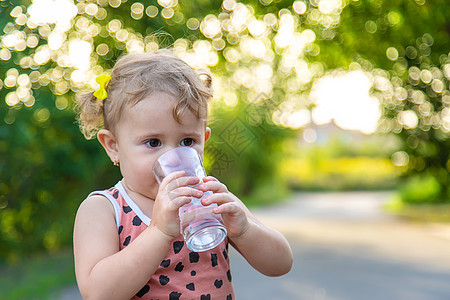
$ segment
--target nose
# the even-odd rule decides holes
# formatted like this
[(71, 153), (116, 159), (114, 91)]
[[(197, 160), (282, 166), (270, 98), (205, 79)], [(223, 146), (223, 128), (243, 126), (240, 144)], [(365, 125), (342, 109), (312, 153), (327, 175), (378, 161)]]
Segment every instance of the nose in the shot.
[(163, 160), (166, 167), (175, 168), (182, 164), (182, 160), (178, 152), (172, 150), (174, 150), (178, 148), (178, 146), (167, 151), (161, 156), (159, 160)]

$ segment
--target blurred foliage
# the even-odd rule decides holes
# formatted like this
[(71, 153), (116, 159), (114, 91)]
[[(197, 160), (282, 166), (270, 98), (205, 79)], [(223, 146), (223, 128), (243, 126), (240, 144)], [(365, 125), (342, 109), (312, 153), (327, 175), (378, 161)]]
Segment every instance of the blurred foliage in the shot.
[(42, 300), (46, 299), (50, 300), (62, 298), (55, 291), (55, 287), (73, 286), (75, 283), (75, 275), (73, 257), (73, 253), (69, 251), (55, 253), (34, 255), (30, 257), (22, 258), (19, 262), (6, 266), (0, 267), (0, 299), (5, 300), (38, 299)]
[(410, 221), (418, 222), (443, 223), (450, 223), (450, 203), (422, 203), (424, 202), (417, 203), (405, 202), (401, 196), (395, 196), (385, 205), (384, 209), (389, 213), (398, 217), (400, 217)]
[[(383, 102), (385, 112), (379, 129), (383, 132), (394, 132), (401, 138), (403, 149), (393, 156), (394, 163), (409, 170), (407, 174), (428, 173), (439, 185), (437, 201), (449, 200), (449, 164), (450, 97), (448, 89), (450, 70), (448, 59), (449, 31), (446, 0), (345, 1), (333, 0), (288, 1), (254, 0), (243, 3), (234, 1), (176, 0), (145, 1), (97, 0), (59, 1), (37, 0), (0, 0), (0, 25), (3, 29), (0, 40), (0, 114), (0, 257), (15, 260), (36, 250), (54, 251), (70, 244), (72, 223), (77, 206), (92, 189), (107, 188), (120, 178), (117, 169), (113, 168), (97, 142), (84, 140), (75, 123), (72, 109), (74, 92), (96, 89), (95, 77), (109, 70), (120, 55), (129, 52), (153, 51), (161, 47), (172, 46), (174, 52), (196, 69), (209, 69), (214, 77), (215, 99), (211, 102), (213, 135), (206, 150), (205, 164), (209, 172), (224, 181), (233, 192), (249, 201), (270, 202), (281, 198), (286, 193), (285, 169), (276, 167), (281, 157), (291, 150), (284, 143), (293, 139), (299, 128), (295, 113), (300, 110), (310, 110), (314, 105), (308, 94), (316, 79), (335, 68), (362, 70), (371, 75), (374, 91)], [(347, 172), (350, 163), (360, 169), (374, 161), (386, 163), (383, 159), (370, 161), (358, 160), (353, 152), (354, 161), (331, 158), (318, 168), (328, 172), (331, 163)], [(355, 171), (354, 177), (363, 176), (361, 171)]]
[(254, 125), (252, 110), (259, 109), (257, 105), (242, 100), (232, 109), (224, 107), (213, 106), (213, 114), (211, 123), (212, 135), (206, 146), (204, 163), (208, 173), (224, 181), (232, 192), (238, 195), (248, 204), (268, 204), (282, 200), (287, 194), (287, 186), (276, 167), (284, 156), (285, 152), (282, 147), (284, 139), (294, 137), (294, 132), (290, 130), (284, 130), (275, 125), (268, 119), (263, 118), (258, 125)]
[[(357, 190), (394, 189), (399, 183), (399, 178), (406, 168), (394, 166), (389, 158), (389, 154), (398, 149), (398, 141), (395, 137), (387, 135), (378, 135), (366, 136), (360, 133), (349, 131), (345, 131), (323, 143), (309, 143), (302, 141), (300, 145), (291, 145), (299, 141), (284, 142), (287, 149), (303, 149), (299, 151), (288, 151), (279, 166), (280, 174), (291, 188), (302, 190)], [(385, 147), (378, 147), (381, 143)]]
[[(8, 111), (19, 121), (12, 124), (0, 124), (2, 160), (0, 162), (1, 177), (0, 190), (0, 202), (1, 206), (0, 219), (0, 252), (11, 260), (15, 260), (22, 256), (29, 254), (37, 248), (43, 248), (49, 251), (53, 251), (71, 243), (70, 234), (79, 200), (99, 185), (106, 186), (110, 184), (110, 177), (119, 178), (117, 172), (107, 162), (101, 149), (95, 141), (86, 142), (78, 133), (78, 128), (74, 122), (71, 110), (57, 111), (52, 95), (43, 89), (35, 93), (40, 100), (34, 109), (16, 109)], [(43, 110), (48, 111), (49, 116), (44, 120), (36, 116)]]
[(421, 0), (409, 1), (398, 0), (386, 1), (372, 0), (370, 1), (350, 1), (340, 15), (341, 19), (339, 26), (333, 30), (333, 37), (331, 41), (325, 39), (320, 45), (322, 50), (317, 59), (326, 63), (329, 68), (342, 67), (341, 57), (345, 59), (350, 68), (362, 68), (372, 73), (374, 77), (373, 91), (383, 102), (384, 110), (380, 126), (380, 132), (394, 132), (400, 137), (408, 171), (404, 176), (416, 178), (408, 181), (402, 190), (405, 191), (412, 187), (412, 182), (419, 183), (421, 179), (425, 180), (424, 185), (430, 184), (430, 180), (439, 186), (432, 194), (420, 193), (415, 196), (402, 192), (405, 201), (410, 201), (414, 196), (415, 202), (441, 202), (450, 201), (450, 159), (449, 155), (450, 143), (450, 94), (449, 90), (450, 68), (449, 50), (450, 40), (450, 21), (448, 11), (448, 0), (432, 1)]
[(402, 200), (409, 203), (433, 203), (438, 201), (440, 196), (442, 187), (441, 186), (435, 177), (429, 174), (420, 174), (422, 175), (412, 177), (408, 179), (404, 185), (400, 188), (399, 193)]
[(398, 177), (401, 173), (396, 170), (389, 159), (374, 158), (366, 157), (350, 157), (330, 158), (320, 157), (315, 160), (305, 159), (289, 159), (283, 160), (280, 166), (281, 172), (291, 187), (300, 190), (334, 190), (338, 191), (347, 190), (363, 190), (386, 189), (394, 189), (399, 183)]

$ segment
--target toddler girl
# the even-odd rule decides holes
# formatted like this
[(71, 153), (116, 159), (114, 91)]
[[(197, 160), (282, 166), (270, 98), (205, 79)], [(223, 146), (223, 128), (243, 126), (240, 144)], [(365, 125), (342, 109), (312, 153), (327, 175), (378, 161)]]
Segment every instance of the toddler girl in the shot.
[[(257, 271), (269, 276), (279, 276), (288, 272), (292, 265), (292, 254), (289, 244), (281, 234), (265, 226), (257, 220), (239, 199), (227, 190), (226, 186), (213, 177), (205, 177), (198, 190), (190, 187), (199, 183), (199, 178), (184, 176), (184, 172), (175, 172), (169, 175), (158, 185), (152, 170), (153, 164), (160, 155), (174, 147), (193, 147), (202, 157), (205, 143), (211, 135), (211, 130), (207, 126), (207, 101), (212, 97), (210, 76), (202, 73), (205, 80), (184, 62), (166, 50), (154, 53), (130, 54), (123, 57), (115, 64), (110, 76), (103, 75), (96, 79), (101, 85), (97, 92), (80, 95), (77, 102), (78, 118), (82, 131), (87, 138), (97, 138), (114, 164), (119, 166), (123, 179), (110, 189), (91, 193), (79, 207), (74, 225), (74, 246), (75, 268), (78, 285), (83, 299), (234, 299), (228, 252), (229, 243), (238, 250)], [(214, 212), (221, 215), (228, 232), (227, 238), (217, 248), (199, 253), (189, 251), (180, 233), (178, 209), (189, 201), (192, 196), (200, 198), (207, 190), (214, 193), (202, 201), (203, 205), (218, 204)]]

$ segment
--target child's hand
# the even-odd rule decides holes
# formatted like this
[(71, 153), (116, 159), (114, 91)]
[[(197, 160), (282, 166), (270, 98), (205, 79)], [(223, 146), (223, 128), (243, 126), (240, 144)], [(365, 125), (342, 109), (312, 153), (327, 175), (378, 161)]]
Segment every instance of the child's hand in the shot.
[(152, 216), (151, 226), (155, 226), (162, 232), (172, 239), (174, 239), (180, 235), (180, 223), (178, 211), (181, 206), (190, 202), (192, 196), (199, 198), (203, 196), (203, 192), (189, 186), (198, 184), (200, 180), (196, 177), (184, 177), (185, 173), (184, 171), (179, 171), (170, 174), (164, 178), (160, 185), (153, 209)]
[(204, 183), (199, 186), (199, 190), (204, 192), (209, 191), (213, 192), (213, 194), (203, 199), (202, 200), (202, 204), (206, 206), (215, 203), (219, 206), (212, 211), (217, 214), (221, 214), (229, 236), (232, 237), (239, 237), (243, 235), (249, 226), (248, 218), (245, 212), (246, 210), (244, 205), (236, 196), (229, 192), (226, 186), (215, 178), (210, 176), (203, 178)]

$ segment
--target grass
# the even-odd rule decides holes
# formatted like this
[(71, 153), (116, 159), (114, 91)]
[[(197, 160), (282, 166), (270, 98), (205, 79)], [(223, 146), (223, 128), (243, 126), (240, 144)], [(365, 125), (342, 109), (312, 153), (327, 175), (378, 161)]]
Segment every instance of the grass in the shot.
[(413, 221), (420, 222), (446, 223), (450, 223), (450, 203), (426, 204), (412, 204), (403, 202), (397, 198), (393, 198), (385, 207), (386, 211), (391, 214), (400, 217)]
[(315, 160), (304, 158), (295, 157), (282, 160), (279, 165), (279, 171), (283, 178), (288, 183), (291, 188), (301, 190), (315, 190), (319, 191), (326, 190), (340, 191), (347, 190), (379, 190), (394, 189), (398, 183), (399, 169), (393, 166), (389, 159), (372, 157), (325, 157)]
[(31, 299), (37, 299), (41, 300), (54, 299), (55, 293), (65, 286), (75, 284), (75, 280), (73, 258), (72, 252), (68, 250), (52, 255), (40, 255), (24, 259), (17, 263), (11, 264), (4, 264), (0, 265), (0, 300)]

